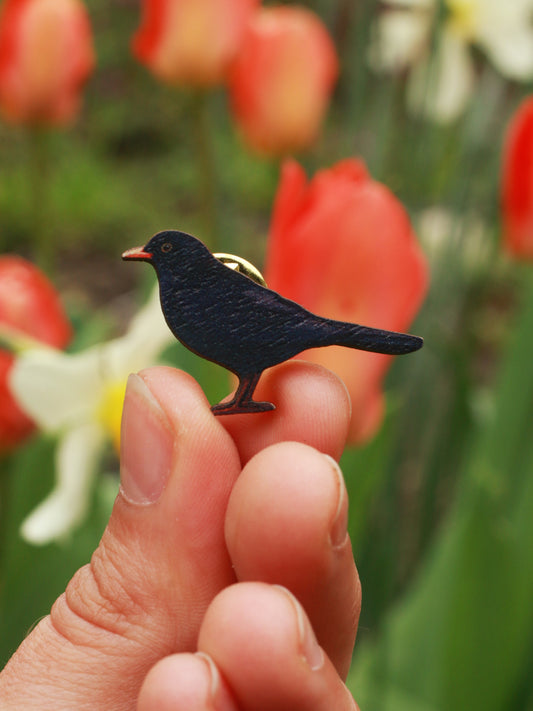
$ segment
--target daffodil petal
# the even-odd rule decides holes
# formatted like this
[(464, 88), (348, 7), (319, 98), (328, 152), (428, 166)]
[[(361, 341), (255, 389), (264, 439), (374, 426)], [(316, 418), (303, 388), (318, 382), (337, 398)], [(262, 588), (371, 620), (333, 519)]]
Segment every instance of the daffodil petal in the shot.
[(112, 379), (116, 380), (127, 376), (130, 372), (134, 372), (154, 364), (161, 351), (175, 340), (163, 317), (159, 299), (159, 290), (157, 286), (152, 292), (146, 304), (138, 313), (132, 321), (128, 332), (122, 337), (110, 342), (106, 345), (103, 357)]
[(479, 40), (503, 32), (507, 34), (531, 27), (533, 4), (532, 0), (495, 0), (484, 0), (480, 2), (476, 0), (468, 0), (471, 10), (476, 37)]
[(510, 31), (499, 30), (496, 26), (491, 33), (486, 32), (483, 38), (483, 45), (486, 52), (492, 62), (502, 75), (509, 78), (519, 80), (525, 80), (533, 78), (533, 32), (530, 27), (524, 26), (514, 28)]
[(70, 355), (50, 349), (30, 349), (17, 358), (10, 374), (9, 385), (14, 396), (22, 408), (42, 429), (52, 432), (87, 420), (96, 409), (102, 390), (102, 380), (100, 348), (96, 347), (79, 354)]
[(454, 6), (458, 9), (462, 8), (468, 20), (467, 30), (469, 41), (480, 46), (486, 53), (494, 65), (504, 76), (515, 79), (529, 79), (533, 73), (533, 28), (532, 24), (533, 2), (529, 0), (476, 0), (448, 0), (453, 16)]
[(21, 535), (28, 542), (37, 545), (43, 545), (63, 537), (81, 523), (87, 514), (93, 480), (99, 455), (104, 441), (104, 433), (98, 425), (89, 424), (69, 430), (60, 441), (56, 454), (56, 485), (50, 494), (24, 521), (21, 527)]
[(447, 123), (456, 119), (464, 109), (471, 94), (474, 83), (474, 72), (467, 45), (452, 32), (444, 30), (440, 39), (440, 44), (435, 56), (432, 60), (428, 59), (417, 66), (413, 71), (410, 78), (408, 89), (408, 105), (413, 113), (423, 114), (440, 123)]
[(374, 69), (382, 71), (401, 71), (415, 63), (422, 57), (429, 42), (429, 36), (431, 28), (432, 14), (423, 12), (416, 12), (406, 9), (399, 9), (383, 13), (376, 24), (374, 36), (370, 46), (369, 55), (369, 62)]
[(415, 219), (416, 233), (424, 248), (424, 252), (435, 262), (442, 258), (451, 243), (457, 229), (456, 223), (457, 219), (453, 213), (444, 207), (438, 206), (434, 206), (419, 213)]

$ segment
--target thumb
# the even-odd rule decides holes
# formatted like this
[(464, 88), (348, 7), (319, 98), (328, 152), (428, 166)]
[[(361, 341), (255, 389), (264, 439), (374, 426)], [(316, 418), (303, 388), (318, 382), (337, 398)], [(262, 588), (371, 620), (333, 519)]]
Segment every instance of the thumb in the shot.
[(90, 563), (78, 571), (49, 614), (25, 641), (0, 676), (0, 708), (79, 709), (133, 709), (143, 677), (158, 659), (174, 651), (194, 651), (201, 618), (214, 595), (235, 580), (224, 541), (224, 517), (231, 488), (240, 471), (239, 457), (232, 439), (211, 412), (200, 387), (186, 374), (169, 368), (154, 368), (130, 377), (126, 393), (122, 425), (121, 486), (108, 527)]

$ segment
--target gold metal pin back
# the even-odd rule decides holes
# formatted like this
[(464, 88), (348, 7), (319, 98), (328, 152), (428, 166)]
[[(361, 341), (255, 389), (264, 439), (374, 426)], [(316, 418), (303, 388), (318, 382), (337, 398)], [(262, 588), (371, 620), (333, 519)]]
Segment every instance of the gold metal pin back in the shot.
[(223, 253), (215, 253), (212, 255), (228, 267), (243, 274), (262, 286), (266, 287), (267, 285), (265, 280), (260, 271), (256, 267), (246, 260), (239, 256)]

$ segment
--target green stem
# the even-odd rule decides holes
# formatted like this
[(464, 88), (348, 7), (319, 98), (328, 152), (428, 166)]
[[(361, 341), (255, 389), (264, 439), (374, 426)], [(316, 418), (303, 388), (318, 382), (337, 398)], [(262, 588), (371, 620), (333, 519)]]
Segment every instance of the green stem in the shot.
[(50, 228), (50, 210), (48, 185), (49, 181), (49, 161), (48, 138), (46, 131), (37, 127), (32, 127), (29, 131), (29, 161), (30, 177), (29, 175), (31, 203), (30, 207), (31, 211), (30, 221), (31, 237), (34, 247), (35, 259), (41, 268), (49, 273), (53, 266), (53, 253), (52, 232)]
[(199, 182), (200, 203), (204, 233), (202, 237), (212, 251), (217, 251), (217, 199), (215, 162), (214, 149), (212, 143), (209, 116), (209, 104), (207, 91), (197, 90), (192, 97), (192, 127)]
[(4, 454), (0, 456), (0, 595), (2, 591), (3, 575), (3, 564), (6, 541), (6, 523), (9, 501), (9, 488), (10, 482), (9, 478), (10, 474), (9, 469), (9, 457)]
[(533, 368), (531, 368), (531, 353), (533, 349), (533, 274), (527, 268), (520, 313), (502, 365), (499, 381), (495, 391), (493, 416), (480, 435), (477, 445), (473, 452), (473, 459), (467, 486), (475, 492), (481, 487), (492, 487), (503, 503), (516, 484), (516, 480), (524, 476), (525, 453), (530, 443), (533, 400)]

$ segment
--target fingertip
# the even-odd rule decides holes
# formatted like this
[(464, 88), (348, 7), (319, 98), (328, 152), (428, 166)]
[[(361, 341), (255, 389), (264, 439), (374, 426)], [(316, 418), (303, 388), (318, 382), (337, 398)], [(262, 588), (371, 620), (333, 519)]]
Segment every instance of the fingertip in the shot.
[(225, 539), (238, 581), (259, 581), (286, 586), (295, 594), (309, 615), (320, 642), (343, 677), (347, 673), (351, 658), (361, 603), (361, 590), (347, 532), (348, 498), (342, 473), (334, 460), (306, 445), (294, 442), (282, 442), (261, 451), (246, 464), (232, 491), (226, 515)]
[(138, 711), (176, 711), (188, 709), (192, 711), (199, 711), (205, 709), (209, 700), (211, 679), (209, 670), (205, 662), (198, 658), (193, 654), (176, 654), (164, 658), (154, 665), (145, 678), (140, 691), (137, 707)]
[(319, 365), (297, 360), (292, 360), (267, 370), (261, 377), (254, 398), (258, 400), (265, 400), (275, 403), (276, 410), (255, 415), (243, 415), (221, 416), (221, 420), (237, 445), (243, 463), (249, 460), (253, 455), (275, 442), (291, 440), (306, 443), (336, 459), (340, 458), (347, 439), (351, 416), (351, 404), (348, 392), (344, 384), (335, 374)]
[(299, 442), (281, 442), (260, 451), (244, 467), (232, 490), (226, 515), (225, 532), (227, 545), (238, 574), (244, 575), (246, 579), (260, 579), (266, 582), (279, 582), (278, 576), (283, 570), (282, 566), (286, 558), (298, 561), (298, 565), (289, 564), (291, 576), (298, 578), (307, 566), (315, 567), (327, 554), (332, 544), (332, 533), (344, 524), (344, 534), (335, 532), (335, 539), (346, 536), (347, 495), (343, 478), (331, 457)]
[(138, 700), (137, 711), (214, 711), (237, 711), (237, 708), (225, 683), (212, 659), (204, 653), (182, 653), (168, 656), (157, 662), (147, 675), (142, 685)]
[[(306, 650), (307, 642), (304, 638), (310, 625), (301, 607), (292, 594), (280, 586), (256, 582), (247, 582), (233, 585), (221, 591), (214, 599), (207, 611), (199, 633), (198, 648), (211, 655), (228, 680), (234, 678), (240, 684), (261, 680), (265, 667), (278, 655), (289, 653), (294, 661), (311, 657), (311, 661), (305, 668), (321, 667), (323, 658), (320, 654), (321, 663), (316, 663), (319, 655), (313, 651), (309, 655)], [(280, 683), (293, 683), (290, 679), (280, 679)], [(310, 633), (310, 643), (316, 642)]]
[(166, 415), (174, 431), (173, 471), (165, 496), (172, 510), (179, 511), (182, 500), (191, 517), (205, 523), (201, 513), (205, 508), (207, 520), (213, 501), (226, 500), (234, 481), (240, 472), (240, 459), (234, 443), (222, 425), (211, 412), (209, 404), (199, 384), (187, 373), (171, 367), (159, 366), (140, 371), (139, 375)]
[(210, 411), (208, 402), (205, 395), (197, 381), (190, 375), (184, 371), (168, 366), (155, 366), (141, 370), (138, 374), (146, 384), (170, 417), (180, 414), (185, 409), (196, 417), (207, 417)]
[(221, 592), (214, 600), (208, 610), (201, 628), (198, 643), (200, 649), (209, 653), (232, 689), (241, 708), (289, 708), (293, 711), (304, 711), (335, 708), (339, 711), (353, 711), (351, 697), (324, 651), (318, 644), (309, 620), (300, 604), (289, 591), (280, 587), (253, 582), (233, 585)]

